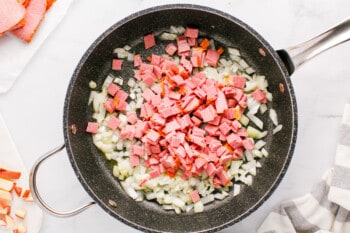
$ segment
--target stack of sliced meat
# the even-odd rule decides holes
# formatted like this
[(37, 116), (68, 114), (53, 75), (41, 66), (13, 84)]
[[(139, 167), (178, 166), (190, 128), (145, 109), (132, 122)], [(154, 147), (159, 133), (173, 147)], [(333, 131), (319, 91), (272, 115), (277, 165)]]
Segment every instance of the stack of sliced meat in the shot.
[(32, 38), (40, 24), (45, 15), (45, 14), (55, 0), (0, 0), (0, 36), (8, 32), (12, 33), (19, 38), (28, 43), (31, 42)]

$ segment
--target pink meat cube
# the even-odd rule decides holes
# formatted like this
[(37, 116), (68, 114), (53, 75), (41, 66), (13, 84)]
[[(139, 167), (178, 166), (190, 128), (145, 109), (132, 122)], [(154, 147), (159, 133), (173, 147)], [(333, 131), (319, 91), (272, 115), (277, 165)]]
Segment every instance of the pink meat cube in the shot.
[(104, 103), (104, 107), (109, 113), (113, 113), (115, 109), (115, 104), (113, 99), (111, 98), (110, 98)]
[(137, 145), (132, 145), (131, 148), (131, 152), (134, 156), (135, 155), (143, 157), (145, 153), (144, 150), (145, 149), (141, 146)]
[(186, 37), (194, 38), (198, 38), (198, 31), (200, 31), (196, 28), (194, 28), (186, 27), (184, 34)]
[(238, 76), (234, 76), (232, 77), (233, 81), (233, 86), (237, 88), (243, 89), (244, 88), (246, 83), (246, 79), (244, 77)]
[(134, 67), (137, 67), (141, 65), (142, 63), (142, 59), (140, 54), (135, 54), (134, 57)]
[(222, 123), (219, 127), (220, 131), (225, 135), (226, 135), (230, 132), (231, 128), (231, 126), (226, 122)]
[(159, 167), (157, 168), (156, 168), (150, 171), (149, 174), (152, 179), (157, 177), (161, 175)]
[(132, 112), (128, 113), (127, 117), (127, 121), (132, 124), (136, 124), (138, 120), (136, 112)]
[(115, 106), (115, 109), (118, 110), (122, 111), (126, 110), (127, 105), (126, 101), (122, 100), (119, 100), (118, 105)]
[(208, 49), (207, 52), (205, 59), (209, 65), (216, 67), (219, 59), (220, 58), (220, 54), (215, 50), (211, 49)]
[(169, 43), (165, 48), (165, 51), (171, 56), (173, 56), (177, 50), (177, 46), (173, 43)]
[(216, 168), (214, 164), (210, 162), (211, 163), (208, 163), (206, 170), (207, 173), (209, 177), (213, 177), (214, 176), (216, 172)]
[(215, 110), (213, 106), (211, 105), (210, 105), (204, 109), (200, 112), (201, 116), (202, 116), (203, 122), (208, 122), (214, 120), (214, 119), (217, 115)]
[(256, 90), (252, 93), (252, 95), (256, 101), (260, 102), (261, 103), (265, 103), (267, 102), (266, 97), (266, 95), (262, 90), (258, 89)]
[(227, 141), (232, 148), (234, 149), (238, 148), (242, 146), (242, 140), (237, 134), (233, 133), (230, 134), (226, 137)]
[(86, 127), (86, 132), (91, 133), (97, 133), (98, 131), (99, 126), (97, 122), (88, 122), (87, 129)]
[(119, 89), (115, 94), (115, 96), (113, 97), (120, 99), (118, 100), (123, 100), (125, 101), (128, 97), (128, 93), (124, 91), (121, 89)]
[(112, 62), (112, 69), (115, 70), (121, 70), (122, 66), (122, 64), (123, 60), (119, 59), (113, 59)]
[(109, 86), (108, 85), (107, 92), (112, 96), (114, 96), (120, 88), (119, 86), (112, 82)]
[(217, 99), (215, 101), (215, 107), (218, 114), (222, 114), (224, 111), (228, 109), (228, 106), (225, 95), (224, 94), (222, 91), (218, 91), (217, 94)]
[(118, 126), (119, 126), (121, 122), (116, 116), (112, 115), (111, 115), (107, 125), (107, 127), (111, 128), (112, 130), (116, 130)]
[(154, 145), (154, 144), (158, 143), (158, 142), (160, 138), (160, 137), (159, 133), (155, 131), (152, 128), (147, 134), (146, 136), (150, 143)]
[(201, 199), (200, 198), (199, 194), (197, 190), (193, 190), (195, 191), (191, 191), (190, 194), (191, 199), (193, 203), (197, 202)]
[(203, 158), (197, 157), (199, 158), (196, 158), (195, 162), (195, 166), (199, 169), (200, 169), (207, 163)]
[(154, 33), (150, 33), (144, 36), (144, 41), (145, 49), (148, 49), (154, 46), (155, 46), (156, 42), (155, 41), (155, 37)]
[(253, 143), (252, 139), (247, 139), (249, 138), (243, 140), (243, 146), (246, 150), (250, 151), (254, 149), (254, 141)]
[(133, 167), (140, 165), (140, 160), (139, 156), (131, 155), (130, 158), (130, 165)]

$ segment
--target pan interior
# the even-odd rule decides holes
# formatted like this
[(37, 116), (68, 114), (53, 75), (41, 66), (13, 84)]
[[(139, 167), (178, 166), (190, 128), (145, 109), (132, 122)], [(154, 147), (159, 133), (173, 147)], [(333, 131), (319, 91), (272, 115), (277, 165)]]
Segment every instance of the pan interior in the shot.
[[(68, 88), (64, 110), (64, 133), (66, 146), (70, 160), (78, 178), (91, 197), (107, 212), (118, 219), (140, 230), (152, 232), (202, 232), (216, 231), (233, 224), (249, 214), (264, 202), (277, 186), (286, 171), (294, 149), (297, 122), (296, 113), (296, 105), (293, 90), (287, 73), (273, 49), (254, 31), (247, 25), (235, 18), (226, 14), (209, 8), (191, 5), (166, 5), (161, 7), (151, 8), (135, 14), (115, 24), (103, 34), (92, 44), (79, 63), (74, 73)], [(143, 35), (152, 32), (158, 34), (169, 29), (171, 25), (178, 26), (192, 26), (198, 28), (201, 34), (209, 37), (227, 46), (238, 48), (250, 65), (255, 68), (258, 74), (266, 75), (269, 85), (269, 90), (274, 96), (273, 102), (268, 106), (276, 109), (280, 122), (284, 128), (277, 134), (272, 136), (273, 124), (265, 118), (264, 123), (269, 132), (266, 141), (270, 156), (262, 162), (263, 167), (259, 169), (253, 181), (253, 185), (244, 187), (240, 194), (233, 199), (232, 195), (222, 201), (216, 201), (206, 206), (204, 212), (196, 214), (192, 213), (176, 214), (172, 211), (165, 211), (158, 205), (149, 201), (135, 202), (123, 191), (119, 183), (111, 174), (111, 163), (105, 160), (102, 154), (93, 144), (91, 135), (84, 132), (87, 122), (91, 120), (92, 109), (88, 104), (90, 92), (89, 83), (92, 79), (97, 83), (99, 88), (110, 71), (114, 48), (130, 45), (137, 53), (141, 53), (143, 57), (151, 55), (154, 49), (144, 51), (143, 46)], [(131, 67), (115, 74), (126, 78), (134, 76)], [(110, 200), (116, 201), (117, 206), (113, 207), (108, 204)], [(77, 129), (76, 134), (72, 134), (71, 128), (73, 124)], [(258, 53), (261, 48), (265, 51), (266, 57)], [(282, 84), (285, 91), (279, 90)]]

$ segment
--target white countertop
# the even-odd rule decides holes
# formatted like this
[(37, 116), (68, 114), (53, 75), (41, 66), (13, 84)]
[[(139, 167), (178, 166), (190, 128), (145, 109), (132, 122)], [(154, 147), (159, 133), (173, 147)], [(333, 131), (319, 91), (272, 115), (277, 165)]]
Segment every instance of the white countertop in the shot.
[[(124, 2), (109, 0), (100, 1), (88, 0), (74, 0), (63, 20), (45, 42), (32, 59), (9, 92), (0, 95), (0, 111), (28, 170), (39, 156), (63, 143), (63, 132), (62, 127), (63, 107), (67, 86), (76, 65), (85, 51), (95, 39), (111, 25), (130, 14), (160, 2), (180, 2), (176, 1), (133, 0)], [(283, 180), (270, 198), (255, 212), (240, 222), (222, 231), (223, 232), (254, 233), (269, 212), (281, 202), (306, 194), (320, 180), (323, 173), (333, 165), (338, 128), (345, 103), (350, 100), (350, 43), (346, 43), (322, 54), (303, 66), (291, 76), (297, 98), (299, 119), (298, 137), (293, 159)], [(225, 11), (244, 21), (262, 35), (275, 49), (284, 48), (306, 40), (313, 36), (322, 32), (350, 15), (350, 1), (346, 0), (323, 1), (317, 0), (253, 0), (249, 1), (239, 0), (198, 0), (196, 1), (181, 1), (206, 5)], [(68, 160), (66, 154), (63, 152), (47, 162), (39, 172), (38, 180), (40, 191), (49, 204), (60, 210), (69, 210), (91, 200), (78, 181)], [(121, 232), (130, 233), (138, 231), (114, 219), (96, 205), (81, 214), (71, 218), (60, 219), (45, 214), (40, 233), (82, 232), (86, 233), (105, 232)], [(61, 4), (59, 0), (54, 4)]]

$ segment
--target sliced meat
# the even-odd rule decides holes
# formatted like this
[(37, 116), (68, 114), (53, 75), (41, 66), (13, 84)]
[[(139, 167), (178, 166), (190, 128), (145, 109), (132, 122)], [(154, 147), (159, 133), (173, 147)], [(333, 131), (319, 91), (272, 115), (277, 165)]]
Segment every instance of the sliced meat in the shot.
[(23, 25), (26, 12), (25, 7), (19, 3), (15, 0), (0, 0), (0, 35), (8, 31)]
[(12, 31), (14, 35), (28, 43), (30, 42), (33, 36), (45, 15), (47, 3), (47, 0), (31, 0), (29, 3), (28, 7), (26, 9), (25, 21), (25, 25), (23, 27), (16, 29)]

